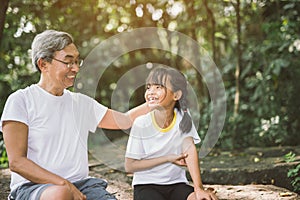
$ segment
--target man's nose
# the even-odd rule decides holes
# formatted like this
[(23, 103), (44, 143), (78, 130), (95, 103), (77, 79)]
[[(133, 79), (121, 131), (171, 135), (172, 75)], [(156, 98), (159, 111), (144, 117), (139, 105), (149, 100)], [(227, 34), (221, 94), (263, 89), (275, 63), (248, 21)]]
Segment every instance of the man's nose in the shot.
[(71, 71), (78, 73), (80, 68), (78, 65), (74, 65), (71, 67)]

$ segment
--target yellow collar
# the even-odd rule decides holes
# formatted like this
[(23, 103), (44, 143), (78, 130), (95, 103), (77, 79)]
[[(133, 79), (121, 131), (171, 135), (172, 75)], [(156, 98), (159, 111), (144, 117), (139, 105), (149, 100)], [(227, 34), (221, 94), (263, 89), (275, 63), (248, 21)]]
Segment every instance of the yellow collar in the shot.
[(174, 126), (176, 121), (176, 113), (174, 109), (174, 115), (173, 119), (171, 123), (168, 127), (164, 128), (160, 128), (157, 123), (155, 119), (154, 112), (151, 112), (151, 115), (152, 121), (156, 129), (157, 129), (161, 132), (167, 132), (171, 130)]

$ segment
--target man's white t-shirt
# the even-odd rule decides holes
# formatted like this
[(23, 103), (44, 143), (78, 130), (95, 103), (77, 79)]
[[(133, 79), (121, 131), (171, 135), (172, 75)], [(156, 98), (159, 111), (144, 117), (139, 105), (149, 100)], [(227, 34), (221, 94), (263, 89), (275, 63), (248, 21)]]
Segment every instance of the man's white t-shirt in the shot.
[[(88, 168), (87, 141), (89, 131), (95, 132), (97, 126), (107, 111), (107, 107), (103, 106), (93, 99), (80, 93), (75, 93), (65, 90), (62, 96), (55, 96), (45, 91), (36, 84), (23, 89), (19, 90), (9, 96), (4, 108), (1, 119), (0, 128), (2, 132), (2, 122), (9, 120), (21, 122), (28, 126), (28, 144), (27, 157), (40, 166), (72, 182), (88, 177)], [(24, 178), (16, 173), (11, 173), (11, 190), (28, 181)]]
[[(190, 133), (180, 133), (179, 124), (182, 118), (182, 114), (176, 108), (173, 123), (167, 129), (160, 129), (157, 125), (154, 118), (153, 112), (147, 114), (136, 118), (132, 127), (127, 145), (126, 153), (125, 157), (139, 160), (144, 159), (149, 159), (172, 154), (180, 154), (185, 152), (187, 150), (182, 148), (183, 140), (187, 137), (192, 137), (195, 144), (200, 142), (200, 138), (193, 124)], [(168, 162), (143, 171), (134, 172), (132, 185), (145, 184), (160, 184), (162, 185), (178, 183), (188, 183), (185, 169), (174, 164)]]

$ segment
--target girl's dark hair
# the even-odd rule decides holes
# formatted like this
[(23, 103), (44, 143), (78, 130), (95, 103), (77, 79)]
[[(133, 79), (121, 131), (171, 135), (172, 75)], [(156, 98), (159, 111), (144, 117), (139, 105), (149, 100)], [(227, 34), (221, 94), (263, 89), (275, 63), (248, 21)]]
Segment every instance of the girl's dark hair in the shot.
[(146, 80), (146, 84), (158, 84), (163, 86), (166, 87), (166, 82), (169, 77), (170, 84), (171, 82), (172, 91), (175, 92), (181, 90), (182, 94), (181, 98), (176, 102), (175, 107), (183, 113), (183, 117), (179, 125), (180, 130), (184, 133), (188, 133), (191, 130), (192, 126), (192, 121), (191, 117), (188, 112), (187, 90), (187, 81), (185, 77), (182, 73), (175, 69), (170, 67), (162, 66), (158, 66), (151, 70), (151, 71)]

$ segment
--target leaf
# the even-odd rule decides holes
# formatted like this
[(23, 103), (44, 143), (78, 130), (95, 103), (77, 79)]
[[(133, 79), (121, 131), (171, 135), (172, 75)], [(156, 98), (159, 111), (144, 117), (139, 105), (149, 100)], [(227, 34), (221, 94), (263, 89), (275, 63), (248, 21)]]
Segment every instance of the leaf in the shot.
[(288, 4), (287, 4), (284, 6), (283, 7), (284, 10), (292, 9), (296, 6), (295, 5), (294, 3), (290, 3)]
[(280, 58), (278, 58), (271, 62), (272, 70), (273, 73), (278, 76), (280, 74), (281, 70), (281, 68), (283, 68), (287, 67), (290, 63), (290, 62), (284, 59)]

